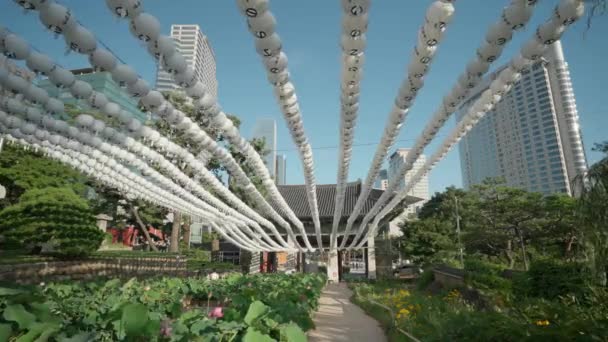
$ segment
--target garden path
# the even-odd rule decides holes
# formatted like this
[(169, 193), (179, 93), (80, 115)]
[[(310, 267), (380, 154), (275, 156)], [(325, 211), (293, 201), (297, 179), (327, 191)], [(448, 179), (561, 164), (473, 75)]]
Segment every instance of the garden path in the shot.
[(365, 314), (363, 310), (349, 300), (352, 294), (346, 284), (330, 284), (326, 286), (320, 298), (320, 303), (319, 308), (313, 319), (316, 329), (312, 330), (308, 333), (309, 341), (314, 342), (322, 341), (375, 342), (383, 342), (387, 341), (384, 332), (377, 321)]

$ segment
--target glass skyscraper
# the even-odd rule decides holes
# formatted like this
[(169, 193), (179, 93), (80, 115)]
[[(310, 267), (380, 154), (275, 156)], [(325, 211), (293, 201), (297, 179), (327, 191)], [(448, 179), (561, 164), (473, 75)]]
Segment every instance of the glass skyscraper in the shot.
[[(417, 213), (418, 209), (423, 206), (430, 197), (429, 192), (429, 188), (428, 175), (426, 175), (409, 191), (408, 195), (414, 196), (423, 199), (423, 201), (417, 202), (407, 207), (406, 212), (409, 214), (413, 214)], [(398, 148), (389, 158), (388, 178), (389, 180), (393, 179), (403, 165), (410, 150), (410, 148)], [(422, 153), (414, 164), (412, 168), (399, 182), (397, 189), (398, 192), (403, 189), (406, 183), (408, 183), (413, 175), (416, 174), (419, 169), (423, 167), (426, 162), (426, 156)]]
[(278, 185), (286, 185), (286, 156), (282, 154), (278, 154), (277, 156), (276, 154), (276, 172), (275, 183)]
[[(138, 109), (138, 99), (131, 96), (125, 89), (120, 87), (112, 78), (109, 72), (101, 72), (95, 71), (91, 68), (84, 68), (82, 69), (71, 70), (76, 79), (84, 81), (90, 84), (94, 90), (104, 94), (109, 100), (121, 106), (121, 108), (129, 112), (134, 117), (143, 122), (147, 120), (147, 115)], [(47, 91), (50, 96), (59, 98), (63, 102), (68, 104), (79, 105), (79, 101), (73, 97), (69, 91), (64, 89), (60, 89), (56, 87), (46, 78), (37, 81), (37, 85)], [(87, 101), (82, 101), (83, 106)]]
[[(217, 98), (218, 87), (216, 75), (216, 64), (214, 52), (207, 38), (201, 31), (199, 25), (172, 25), (170, 35), (175, 41), (179, 51), (185, 58), (188, 66), (192, 67), (195, 73), (197, 80), (201, 81), (212, 95)], [(172, 91), (180, 88), (173, 80), (172, 76), (163, 70), (159, 63), (158, 67), (156, 81), (156, 89), (159, 91)]]
[[(485, 178), (503, 177), (508, 185), (547, 194), (554, 193), (572, 194), (572, 181), (578, 175), (586, 171), (587, 166), (579, 124), (579, 119), (568, 69), (560, 42), (555, 42), (540, 60), (522, 73), (522, 77), (503, 98), (461, 141), (459, 145), (462, 175), (465, 188), (481, 183)], [(491, 82), (503, 68), (501, 68), (487, 77), (482, 83), (471, 92), (471, 96), (461, 106), (457, 115), (459, 120), (466, 114), (468, 109), (488, 87)]]
[(265, 141), (265, 148), (268, 153), (263, 157), (264, 162), (269, 171), (270, 175), (275, 178), (276, 174), (276, 169), (277, 131), (276, 121), (271, 118), (258, 118), (254, 126), (252, 137), (258, 139), (263, 138)]

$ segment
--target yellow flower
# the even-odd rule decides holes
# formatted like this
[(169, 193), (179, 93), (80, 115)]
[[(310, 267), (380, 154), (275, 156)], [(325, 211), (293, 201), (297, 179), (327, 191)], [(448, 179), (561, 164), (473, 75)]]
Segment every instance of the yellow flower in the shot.
[(538, 326), (546, 326), (550, 325), (550, 322), (547, 320), (538, 320), (534, 323)]

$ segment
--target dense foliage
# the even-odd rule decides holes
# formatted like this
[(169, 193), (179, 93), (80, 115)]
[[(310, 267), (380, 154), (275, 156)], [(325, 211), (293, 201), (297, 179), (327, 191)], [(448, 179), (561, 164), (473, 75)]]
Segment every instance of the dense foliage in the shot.
[(0, 200), (0, 209), (9, 205), (15, 204), (19, 201), (19, 197), (27, 190), (51, 187), (69, 187), (76, 193), (80, 195), (84, 195), (85, 187), (85, 178), (78, 172), (59, 162), (44, 157), (38, 152), (31, 149), (25, 149), (19, 146), (5, 143), (0, 154), (0, 183), (6, 188), (7, 192), (6, 198)]
[(97, 250), (104, 238), (104, 234), (96, 226), (94, 217), (88, 206), (87, 202), (78, 196), (70, 188), (42, 188), (27, 191), (21, 197), (19, 203), (5, 208), (0, 213), (0, 235), (4, 240), (3, 245), (7, 248), (40, 251), (43, 246), (56, 255), (67, 257), (83, 256)]
[(57, 284), (43, 284), (35, 288), (0, 288), (0, 341), (9, 336), (27, 336), (29, 341), (48, 338), (59, 341), (115, 341), (119, 340), (152, 341), (306, 341), (304, 331), (314, 327), (309, 314), (316, 308), (325, 277), (318, 275), (273, 275), (244, 276), (236, 275), (219, 280), (164, 278), (139, 281), (132, 279), (124, 283), (117, 279), (104, 282)]
[[(566, 297), (558, 301), (550, 301), (540, 298), (520, 298), (516, 301), (508, 302), (495, 302), (493, 307), (481, 311), (463, 292), (457, 289), (446, 290), (434, 294), (430, 294), (413, 290), (402, 284), (391, 282), (352, 284), (355, 291), (355, 301), (370, 314), (384, 323), (386, 328), (392, 328), (389, 335), (396, 341), (408, 340), (396, 331), (395, 327), (407, 332), (424, 341), (602, 341), (608, 339), (607, 294), (603, 293), (596, 294), (588, 306), (576, 303)], [(371, 301), (382, 304), (391, 309), (394, 317), (388, 317), (384, 310)]]

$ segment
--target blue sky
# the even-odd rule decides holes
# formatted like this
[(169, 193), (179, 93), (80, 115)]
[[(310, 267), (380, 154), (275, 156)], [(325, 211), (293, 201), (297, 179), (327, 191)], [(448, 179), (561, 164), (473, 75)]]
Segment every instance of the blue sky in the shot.
[[(302, 111), (305, 128), (313, 148), (318, 183), (335, 183), (338, 151), (340, 56), (341, 9), (339, 0), (275, 0), (270, 4), (278, 23), (277, 31), (281, 36)], [(288, 157), (287, 180), (291, 184), (303, 182), (302, 169), (296, 150), (274, 98), (244, 19), (233, 0), (143, 0), (145, 10), (158, 17), (167, 35), (171, 23), (198, 24), (209, 38), (216, 55), (220, 102), (226, 112), (239, 116), (243, 122), (240, 132), (249, 137), (256, 117), (274, 117), (278, 124), (278, 149)], [(405, 75), (420, 24), (430, 0), (400, 1), (372, 1), (363, 81), (361, 85), (360, 110), (355, 135), (355, 147), (348, 180), (365, 177), (398, 88)], [(409, 114), (394, 148), (411, 146), (445, 94), (449, 91), (482, 40), (488, 27), (497, 20), (507, 0), (468, 0), (456, 2), (456, 13), (425, 80), (425, 84)], [(608, 45), (605, 38), (608, 33), (608, 16), (596, 19), (590, 32), (584, 37), (585, 22), (580, 20), (562, 39), (573, 82), (589, 162), (599, 161), (600, 155), (590, 151), (593, 143), (608, 139), (608, 105), (605, 101), (608, 72)], [(90, 29), (122, 59), (135, 68), (141, 76), (153, 84), (156, 66), (143, 45), (130, 35), (127, 22), (118, 20), (111, 16), (103, 0), (62, 0), (63, 4), (71, 8), (81, 23)], [(36, 13), (25, 14), (13, 1), (1, 1), (0, 6), (0, 23), (24, 37), (38, 49), (50, 55), (68, 69), (89, 66), (83, 55), (65, 54), (65, 43), (61, 37), (56, 40), (40, 25)], [(509, 60), (538, 25), (548, 18), (558, 0), (540, 0), (533, 17), (526, 29), (518, 32), (494, 67)], [(460, 164), (456, 148), (430, 174), (430, 191), (439, 191), (450, 185), (461, 185)], [(452, 118), (439, 136), (443, 136), (455, 125)], [(431, 154), (442, 139), (437, 139), (425, 152)]]

